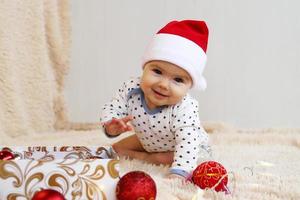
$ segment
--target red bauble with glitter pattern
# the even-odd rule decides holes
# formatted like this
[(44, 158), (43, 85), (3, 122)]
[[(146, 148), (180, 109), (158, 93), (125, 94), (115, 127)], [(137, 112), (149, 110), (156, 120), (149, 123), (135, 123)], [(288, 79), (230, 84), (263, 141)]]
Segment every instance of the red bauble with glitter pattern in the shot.
[(0, 151), (0, 160), (10, 160), (14, 159), (14, 154), (11, 152), (7, 150), (4, 150)]
[(225, 191), (225, 193), (228, 189), (227, 188), (228, 178), (226, 169), (219, 163), (214, 161), (208, 161), (202, 163), (193, 171), (192, 180), (194, 183), (202, 189), (208, 189), (213, 188), (220, 180), (220, 183), (215, 187), (215, 191), (219, 192), (220, 191)]
[(138, 200), (136, 199), (154, 200), (156, 197), (156, 185), (154, 181), (149, 175), (144, 172), (140, 171), (133, 171), (124, 175), (119, 181), (116, 188), (116, 196), (118, 200)]
[(33, 200), (66, 200), (63, 195), (59, 192), (55, 190), (49, 189), (45, 189), (35, 193), (32, 199)]

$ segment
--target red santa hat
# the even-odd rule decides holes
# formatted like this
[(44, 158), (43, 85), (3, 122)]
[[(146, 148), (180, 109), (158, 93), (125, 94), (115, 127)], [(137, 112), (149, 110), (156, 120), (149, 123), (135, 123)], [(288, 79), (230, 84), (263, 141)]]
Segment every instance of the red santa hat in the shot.
[(193, 84), (192, 88), (203, 90), (206, 88), (206, 81), (202, 74), (207, 60), (206, 52), (209, 32), (205, 22), (204, 21), (188, 20), (182, 21), (173, 21), (169, 23), (160, 30), (156, 34), (146, 49), (143, 57), (142, 64), (143, 67), (147, 62), (154, 60), (161, 60), (169, 62), (174, 64), (182, 68), (187, 71), (193, 80)]

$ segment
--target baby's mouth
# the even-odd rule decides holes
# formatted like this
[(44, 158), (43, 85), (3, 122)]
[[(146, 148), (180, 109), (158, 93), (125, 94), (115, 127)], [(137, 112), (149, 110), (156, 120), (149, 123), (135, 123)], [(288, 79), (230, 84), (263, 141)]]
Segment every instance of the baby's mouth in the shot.
[(160, 96), (164, 97), (168, 97), (168, 95), (163, 94), (153, 89), (152, 89), (154, 93)]

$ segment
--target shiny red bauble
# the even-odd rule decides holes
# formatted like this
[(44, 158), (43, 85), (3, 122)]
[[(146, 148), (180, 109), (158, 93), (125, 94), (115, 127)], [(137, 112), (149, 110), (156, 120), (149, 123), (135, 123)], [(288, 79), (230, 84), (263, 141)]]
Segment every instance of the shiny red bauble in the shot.
[(154, 200), (156, 197), (156, 185), (154, 181), (149, 175), (144, 172), (140, 171), (133, 171), (124, 175), (119, 181), (116, 188), (116, 196), (118, 200), (138, 200), (136, 199)]
[(49, 189), (45, 189), (35, 193), (32, 199), (33, 200), (66, 200), (62, 194), (55, 190)]
[(225, 168), (219, 163), (214, 161), (209, 161), (201, 163), (193, 172), (192, 179), (194, 183), (202, 189), (210, 189), (214, 187), (215, 185), (215, 191), (220, 192), (218, 191), (223, 191), (227, 192), (228, 190), (227, 186), (228, 180), (227, 172)]
[(7, 150), (3, 150), (1, 151), (0, 152), (0, 160), (11, 160), (15, 158), (13, 157), (15, 157), (13, 153)]

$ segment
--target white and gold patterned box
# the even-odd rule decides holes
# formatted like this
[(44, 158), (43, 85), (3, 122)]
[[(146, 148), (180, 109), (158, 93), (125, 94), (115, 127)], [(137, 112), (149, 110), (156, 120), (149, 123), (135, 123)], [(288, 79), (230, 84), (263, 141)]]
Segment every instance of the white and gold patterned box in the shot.
[(57, 147), (48, 147), (43, 146), (39, 147), (9, 147), (18, 157), (13, 160), (0, 160), (0, 200), (30, 200), (36, 192), (42, 189), (52, 189), (56, 190), (64, 195), (66, 200), (106, 200), (115, 199), (115, 188), (119, 179), (118, 166), (118, 160), (108, 159), (102, 159), (101, 156), (106, 149), (102, 147), (89, 147), (79, 146), (73, 147), (69, 146)]

